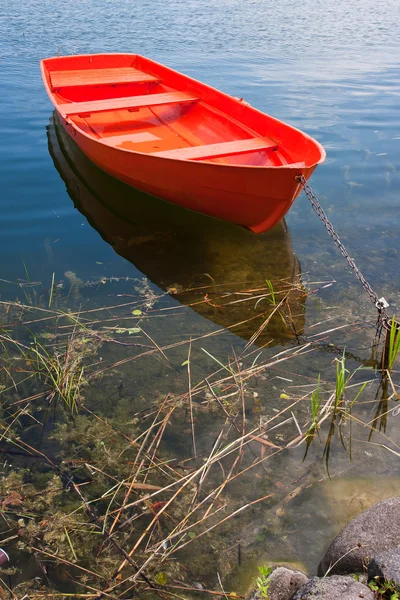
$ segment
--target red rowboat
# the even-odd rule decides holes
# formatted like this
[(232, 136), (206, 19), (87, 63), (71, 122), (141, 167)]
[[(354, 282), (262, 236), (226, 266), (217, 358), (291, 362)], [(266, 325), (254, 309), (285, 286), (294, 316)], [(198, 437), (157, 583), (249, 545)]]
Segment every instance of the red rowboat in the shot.
[(247, 227), (257, 234), (268, 230), (283, 218), (301, 189), (295, 177), (302, 173), (307, 180), (317, 165), (325, 160), (325, 151), (319, 143), (304, 133), (251, 107), (241, 99), (232, 97), (142, 56), (129, 54), (100, 54), (49, 58), (40, 62), (45, 87), (65, 129), (85, 154), (104, 171), (138, 189), (187, 208)]

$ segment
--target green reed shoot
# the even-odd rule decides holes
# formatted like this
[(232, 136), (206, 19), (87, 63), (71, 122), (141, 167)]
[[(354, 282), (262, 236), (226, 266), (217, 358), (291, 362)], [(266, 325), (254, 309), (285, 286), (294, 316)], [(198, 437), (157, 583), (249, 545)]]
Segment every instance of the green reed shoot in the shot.
[(33, 369), (33, 373), (48, 387), (48, 393), (47, 398), (49, 402), (62, 400), (71, 412), (77, 412), (77, 406), (80, 396), (82, 388), (85, 383), (84, 377), (85, 367), (82, 363), (85, 354), (79, 347), (79, 340), (72, 336), (68, 339), (64, 348), (60, 351), (56, 351), (52, 354), (41, 344), (37, 338), (33, 334), (33, 343), (29, 347), (13, 339), (8, 333), (2, 337), (2, 343), (7, 342), (14, 345), (23, 358), (30, 363)]
[(34, 337), (34, 344), (30, 349), (30, 353), (33, 357), (36, 363), (36, 371), (43, 381), (49, 386), (50, 390), (48, 397), (47, 397), (50, 402), (54, 399), (62, 399), (71, 412), (77, 412), (77, 405), (84, 380), (83, 376), (85, 368), (81, 363), (83, 355), (75, 352), (71, 341), (67, 342), (64, 352), (52, 354)]
[[(345, 350), (340, 359), (335, 359), (336, 366), (335, 375), (335, 389), (331, 396), (329, 401), (331, 418), (327, 435), (323, 454), (325, 458), (326, 469), (329, 477), (329, 461), (331, 449), (331, 445), (334, 437), (338, 416), (340, 416), (337, 427), (341, 443), (345, 451), (349, 453), (351, 460), (351, 419), (350, 422), (350, 435), (347, 445), (343, 433), (343, 427), (347, 416), (351, 417), (352, 409), (355, 404), (368, 383), (367, 381), (363, 382), (351, 402), (347, 404), (344, 403), (346, 390), (351, 380), (360, 367), (351, 372), (346, 367)], [(306, 457), (310, 446), (316, 434), (320, 428), (319, 418), (321, 407), (321, 397), (320, 376), (319, 374), (317, 388), (311, 393), (311, 423), (306, 433), (306, 449), (303, 461)]]
[(358, 399), (361, 394), (365, 388), (368, 382), (366, 380), (365, 382), (361, 384), (360, 388), (357, 393), (353, 400), (351, 402), (349, 408), (350, 413), (351, 411), (351, 409)]
[(51, 308), (54, 293), (55, 279), (55, 273), (53, 272), (52, 276), (52, 280), (50, 289), (49, 298), (49, 302), (48, 307)]
[(78, 560), (75, 550), (68, 532), (67, 528), (64, 526), (65, 535), (69, 545), (75, 562)]
[(318, 374), (318, 379), (317, 388), (312, 392), (311, 401), (312, 422), (310, 428), (316, 428), (317, 426), (317, 419), (320, 409), (320, 374)]
[(232, 375), (234, 374), (234, 372), (220, 361), (214, 356), (209, 352), (203, 348), (200, 349), (206, 354), (213, 360), (221, 367), (227, 371)]
[(340, 359), (336, 359), (336, 372), (335, 393), (334, 406), (335, 412), (343, 401), (347, 384), (351, 376), (350, 372), (346, 369), (345, 364), (345, 351), (343, 351), (343, 355)]
[(277, 304), (276, 296), (275, 293), (273, 285), (271, 281), (272, 280), (266, 279), (266, 282), (269, 289), (270, 295), (270, 301), (273, 306), (276, 306)]
[(306, 458), (308, 451), (310, 445), (314, 438), (315, 434), (318, 430), (319, 427), (318, 422), (318, 414), (319, 416), (321, 402), (320, 397), (320, 374), (318, 374), (318, 379), (317, 388), (312, 392), (311, 399), (311, 423), (306, 433), (306, 449), (305, 454), (303, 460)]
[(398, 325), (395, 319), (395, 316), (393, 316), (391, 323), (387, 348), (388, 354), (388, 371), (391, 372), (398, 353), (400, 348), (400, 332), (398, 329)]
[(27, 267), (25, 262), (23, 260), (23, 265), (27, 281), (30, 282), (31, 280)]

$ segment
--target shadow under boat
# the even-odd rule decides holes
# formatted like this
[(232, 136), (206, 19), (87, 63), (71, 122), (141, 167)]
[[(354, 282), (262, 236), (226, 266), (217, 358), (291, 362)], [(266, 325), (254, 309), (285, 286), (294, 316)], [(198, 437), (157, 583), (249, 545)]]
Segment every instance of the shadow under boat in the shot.
[[(268, 232), (257, 235), (239, 226), (212, 218), (177, 206), (134, 189), (108, 175), (91, 162), (65, 131), (54, 112), (48, 127), (48, 144), (51, 157), (66, 186), (67, 191), (75, 206), (117, 253), (133, 264), (153, 283), (170, 294), (182, 304), (190, 306), (199, 314), (222, 327), (231, 329), (234, 334), (260, 345), (289, 341), (302, 333), (305, 321), (305, 295), (301, 285), (301, 267), (292, 247), (290, 234), (284, 221)], [(285, 304), (270, 317), (274, 308), (267, 280), (272, 282), (277, 302), (286, 297)]]

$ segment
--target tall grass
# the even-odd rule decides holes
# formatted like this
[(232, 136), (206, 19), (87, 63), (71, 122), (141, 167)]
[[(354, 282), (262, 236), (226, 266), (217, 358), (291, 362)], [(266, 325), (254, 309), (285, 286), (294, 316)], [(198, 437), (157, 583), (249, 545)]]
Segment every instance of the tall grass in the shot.
[(275, 291), (272, 283), (271, 280), (267, 279), (266, 278), (266, 282), (269, 289), (270, 295), (270, 301), (273, 306), (275, 306), (277, 305), (277, 301)]
[(305, 454), (303, 460), (304, 461), (307, 455), (310, 446), (313, 440), (315, 435), (318, 431), (319, 426), (318, 422), (318, 418), (320, 414), (321, 404), (320, 394), (321, 390), (320, 378), (320, 374), (318, 374), (318, 379), (317, 388), (312, 391), (311, 398), (311, 423), (306, 433), (306, 449)]
[(389, 338), (388, 339), (387, 349), (388, 355), (388, 369), (391, 373), (400, 348), (400, 336), (399, 325), (396, 320), (394, 315), (391, 322), (391, 327), (388, 333)]
[(350, 378), (350, 372), (346, 369), (345, 362), (345, 351), (343, 351), (343, 355), (340, 359), (336, 359), (336, 370), (335, 389), (335, 393), (334, 406), (335, 412), (340, 407), (343, 402), (346, 388), (348, 382)]
[(57, 346), (51, 351), (34, 336), (30, 347), (14, 339), (7, 333), (0, 336), (0, 340), (3, 346), (8, 347), (13, 346), (18, 352), (32, 371), (32, 375), (38, 377), (45, 386), (46, 399), (50, 402), (57, 402), (61, 400), (70, 411), (76, 413), (84, 382), (85, 366), (83, 362), (87, 353), (78, 334), (71, 334), (63, 346)]
[[(351, 371), (346, 366), (346, 358), (344, 349), (342, 356), (335, 360), (335, 388), (322, 408), (321, 405), (321, 382), (319, 373), (317, 388), (311, 393), (311, 422), (306, 433), (306, 450), (303, 458), (303, 462), (307, 455), (309, 448), (315, 437), (315, 434), (320, 430), (322, 423), (330, 418), (329, 427), (326, 437), (323, 455), (325, 459), (326, 469), (329, 477), (329, 461), (331, 452), (331, 448), (336, 429), (338, 429), (340, 441), (344, 449), (349, 455), (351, 460), (352, 453), (351, 440), (352, 410), (367, 384), (367, 381), (360, 384), (351, 384), (351, 388), (355, 385), (360, 386), (350, 403), (346, 401), (346, 393), (355, 374), (359, 371), (361, 367)], [(344, 426), (348, 417), (350, 420), (350, 432), (348, 438), (348, 448), (346, 444), (343, 426)]]

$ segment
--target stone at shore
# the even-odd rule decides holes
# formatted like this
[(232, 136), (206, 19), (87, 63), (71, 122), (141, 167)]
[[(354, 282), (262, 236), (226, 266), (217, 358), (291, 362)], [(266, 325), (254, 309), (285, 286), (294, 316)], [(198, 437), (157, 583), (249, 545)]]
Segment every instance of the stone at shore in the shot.
[(375, 600), (375, 594), (365, 585), (360, 583), (350, 576), (341, 576), (336, 575), (324, 578), (314, 577), (309, 580), (297, 591), (292, 600), (361, 600)]
[(368, 563), (368, 579), (370, 580), (377, 576), (393, 583), (396, 590), (400, 592), (400, 546), (397, 547), (378, 554)]
[[(294, 594), (308, 579), (306, 575), (299, 571), (294, 571), (285, 567), (278, 567), (273, 570), (271, 574), (268, 578), (269, 583), (268, 592), (268, 600), (291, 600)], [(253, 596), (253, 598), (257, 598), (257, 596)]]
[(332, 542), (320, 563), (318, 569), (318, 575), (323, 576), (329, 571), (329, 575), (355, 573), (364, 571), (372, 557), (382, 552), (398, 546), (400, 535), (400, 497), (393, 497), (376, 504), (362, 513), (347, 525)]

